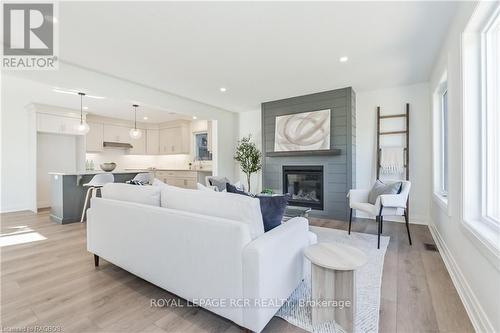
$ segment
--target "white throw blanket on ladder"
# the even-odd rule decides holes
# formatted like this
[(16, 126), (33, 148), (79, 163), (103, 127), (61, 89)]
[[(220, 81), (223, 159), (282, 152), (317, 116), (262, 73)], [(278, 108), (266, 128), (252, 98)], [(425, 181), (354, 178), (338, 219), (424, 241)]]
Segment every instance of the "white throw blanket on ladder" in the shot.
[(381, 156), (380, 161), (381, 170), (383, 174), (398, 174), (403, 173), (405, 165), (404, 164), (404, 147), (381, 147)]

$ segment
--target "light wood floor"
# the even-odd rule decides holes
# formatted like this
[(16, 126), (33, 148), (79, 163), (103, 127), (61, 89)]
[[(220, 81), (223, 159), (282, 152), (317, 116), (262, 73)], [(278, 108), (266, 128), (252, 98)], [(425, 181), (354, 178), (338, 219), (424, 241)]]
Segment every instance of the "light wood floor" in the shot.
[[(42, 235), (46, 240), (1, 247), (1, 327), (51, 326), (60, 327), (63, 332), (242, 332), (240, 328), (229, 321), (202, 309), (190, 307), (173, 307), (157, 308), (150, 306), (150, 299), (177, 299), (177, 297), (117, 267), (102, 260), (99, 268), (95, 270), (92, 255), (86, 251), (85, 224), (77, 223), (63, 226), (52, 223), (46, 211), (38, 214), (24, 212), (1, 215), (1, 235), (16, 233), (25, 236)], [(382, 285), (380, 320), (380, 332), (472, 332), (473, 328), (448, 274), (439, 253), (426, 250), (423, 243), (434, 243), (426, 226), (412, 225), (413, 247), (408, 245), (404, 224), (386, 222), (384, 226), (384, 234), (391, 237), (385, 260)], [(275, 317), (266, 327), (265, 332), (305, 332), (283, 320)], [(375, 233), (376, 223), (365, 220), (353, 223), (353, 231)], [(326, 227), (345, 229), (345, 222), (311, 219), (311, 224)]]

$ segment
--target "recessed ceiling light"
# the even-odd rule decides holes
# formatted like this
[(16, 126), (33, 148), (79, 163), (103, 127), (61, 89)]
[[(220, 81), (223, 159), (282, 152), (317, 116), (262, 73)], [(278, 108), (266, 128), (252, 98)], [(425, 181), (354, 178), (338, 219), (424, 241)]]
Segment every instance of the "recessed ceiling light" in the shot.
[(346, 56), (342, 56), (344, 57), (340, 57), (339, 60), (341, 62), (346, 62), (350, 59)]
[(221, 87), (220, 90), (220, 92), (226, 92), (227, 89), (225, 87)]
[(88, 106), (84, 106), (83, 108), (84, 110), (88, 110), (90, 108)]
[(195, 116), (191, 117), (195, 120), (198, 118)]
[(149, 119), (146, 115), (145, 117), (144, 115), (143, 120), (148, 120)]

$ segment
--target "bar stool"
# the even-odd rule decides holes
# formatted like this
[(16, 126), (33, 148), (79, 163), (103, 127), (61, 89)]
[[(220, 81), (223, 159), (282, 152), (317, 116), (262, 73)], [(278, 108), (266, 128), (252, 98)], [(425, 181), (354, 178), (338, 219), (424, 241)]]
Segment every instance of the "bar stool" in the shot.
[(92, 179), (88, 183), (81, 185), (84, 187), (88, 187), (84, 205), (80, 222), (84, 222), (85, 217), (88, 204), (89, 204), (90, 196), (96, 197), (98, 189), (99, 191), (105, 184), (114, 182), (114, 175), (110, 173), (102, 173), (94, 175)]

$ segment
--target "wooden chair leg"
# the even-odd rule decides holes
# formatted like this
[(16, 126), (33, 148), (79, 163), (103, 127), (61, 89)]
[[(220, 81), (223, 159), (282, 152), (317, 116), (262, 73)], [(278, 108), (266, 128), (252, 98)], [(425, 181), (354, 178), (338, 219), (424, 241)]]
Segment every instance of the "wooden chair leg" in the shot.
[(351, 232), (351, 228), (352, 220), (353, 209), (351, 207), (350, 212), (349, 222), (348, 229), (348, 234), (352, 233)]
[(404, 212), (405, 222), (407, 230), (408, 238), (410, 247), (412, 244), (412, 242), (410, 234), (409, 223), (408, 216), (406, 208)]
[(98, 267), (99, 265), (99, 256), (98, 256), (94, 254), (94, 261), (95, 267)]

